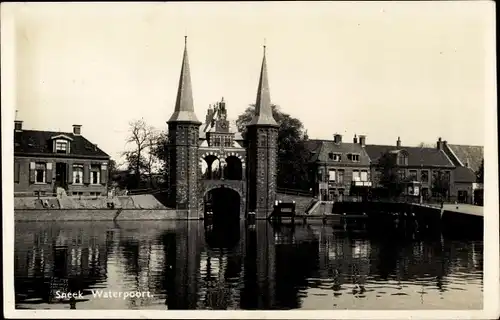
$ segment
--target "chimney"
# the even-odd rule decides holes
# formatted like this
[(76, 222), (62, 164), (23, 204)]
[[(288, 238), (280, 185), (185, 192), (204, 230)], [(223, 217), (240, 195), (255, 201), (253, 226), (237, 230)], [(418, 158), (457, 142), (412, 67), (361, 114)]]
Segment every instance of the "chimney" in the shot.
[(73, 134), (76, 135), (81, 135), (81, 125), (73, 125)]
[(366, 136), (364, 135), (360, 135), (359, 138), (359, 144), (363, 147), (365, 147), (366, 143)]
[(353, 143), (356, 144), (358, 143), (358, 139), (356, 134), (355, 134), (353, 139)]
[(94, 144), (94, 151), (97, 151), (98, 145), (96, 144)]
[(334, 137), (334, 141), (336, 144), (340, 144), (342, 141), (342, 135), (338, 134), (335, 134)]
[(15, 132), (21, 132), (22, 130), (22, 125), (23, 121), (17, 120), (13, 121), (15, 122)]
[(398, 138), (396, 145), (397, 147), (401, 147), (401, 141), (399, 135)]
[(440, 136), (437, 142), (437, 149), (439, 150), (443, 150), (443, 142), (441, 137)]

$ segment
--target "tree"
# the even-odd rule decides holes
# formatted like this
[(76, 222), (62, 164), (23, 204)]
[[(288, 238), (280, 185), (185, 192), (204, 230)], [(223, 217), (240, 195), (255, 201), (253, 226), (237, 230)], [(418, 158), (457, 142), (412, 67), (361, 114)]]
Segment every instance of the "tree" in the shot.
[(432, 144), (424, 143), (425, 142), (420, 142), (418, 146), (418, 147), (423, 148), (432, 148), (433, 146)]
[(152, 147), (150, 153), (157, 159), (158, 163), (158, 171), (163, 177), (163, 183), (160, 183), (161, 187), (165, 187), (168, 182), (169, 167), (168, 154), (168, 135), (166, 131), (162, 131), (158, 133), (156, 138), (155, 143)]
[(477, 171), (476, 172), (476, 179), (477, 183), (484, 183), (484, 159), (482, 159), (481, 163)]
[(389, 197), (397, 197), (403, 192), (404, 188), (404, 180), (399, 173), (399, 169), (397, 165), (397, 159), (395, 155), (390, 153), (385, 153), (380, 156), (377, 166), (380, 173), (380, 177), (379, 182), (387, 192)]
[(450, 186), (450, 176), (449, 172), (446, 172), (442, 170), (435, 170), (434, 172), (433, 170), (432, 183), (432, 192), (442, 197), (447, 197)]
[(152, 184), (152, 172), (154, 161), (154, 156), (150, 151), (156, 140), (156, 130), (152, 127), (146, 124), (147, 123), (142, 119), (136, 120), (129, 123), (129, 130), (130, 134), (126, 144), (133, 144), (132, 150), (123, 152), (128, 164), (128, 169), (133, 177), (129, 183), (129, 188), (138, 188), (141, 183), (142, 178), (145, 174), (149, 176), (149, 183)]
[[(305, 146), (305, 142), (308, 138), (301, 121), (281, 111), (277, 105), (271, 105), (274, 118), (279, 126), (278, 133), (278, 154), (277, 183), (278, 187), (308, 190), (310, 186), (308, 168), (309, 152)], [(236, 126), (245, 139), (247, 130), (246, 126), (251, 120), (255, 113), (255, 105), (251, 105), (236, 119)]]

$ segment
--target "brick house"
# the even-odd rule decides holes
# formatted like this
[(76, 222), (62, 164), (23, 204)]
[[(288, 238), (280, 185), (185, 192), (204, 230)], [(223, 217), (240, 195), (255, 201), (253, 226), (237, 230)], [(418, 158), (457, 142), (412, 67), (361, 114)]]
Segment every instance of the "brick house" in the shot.
[(444, 144), (440, 137), (435, 148), (402, 146), (399, 136), (395, 145), (366, 145), (366, 149), (371, 161), (371, 170), (373, 186), (380, 187), (380, 174), (379, 159), (385, 154), (389, 154), (396, 157), (395, 161), (400, 178), (407, 181), (407, 184), (403, 194), (416, 196), (421, 195), (424, 199), (432, 196), (432, 189), (434, 180), (441, 171), (444, 175), (444, 179), (448, 179), (449, 185), (448, 195), (453, 197), (454, 173), (455, 166), (443, 150)]
[(57, 187), (65, 188), (67, 195), (77, 195), (90, 196), (105, 195), (107, 191), (107, 166), (110, 159), (109, 155), (104, 152), (81, 135), (81, 125), (74, 125), (72, 133), (31, 130), (23, 130), (21, 121), (16, 120), (14, 136), (14, 195), (19, 196), (28, 196), (38, 194), (50, 194), (56, 192)]
[(355, 136), (352, 142), (343, 142), (341, 134), (334, 134), (334, 140), (308, 140), (306, 146), (311, 153), (310, 162), (311, 181), (313, 181), (313, 194), (320, 200), (341, 200), (344, 196), (353, 194), (356, 189), (359, 193), (363, 194), (363, 190), (367, 191), (371, 187), (370, 176), (370, 159), (365, 149), (365, 136), (360, 136), (359, 139)]

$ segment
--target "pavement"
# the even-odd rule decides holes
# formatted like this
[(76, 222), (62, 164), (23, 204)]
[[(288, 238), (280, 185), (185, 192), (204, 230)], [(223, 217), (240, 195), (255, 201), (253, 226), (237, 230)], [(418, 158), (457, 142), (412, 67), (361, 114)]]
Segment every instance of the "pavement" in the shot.
[(452, 212), (456, 212), (473, 215), (478, 216), (483, 216), (483, 207), (481, 206), (472, 205), (468, 204), (444, 204), (443, 206), (443, 210)]

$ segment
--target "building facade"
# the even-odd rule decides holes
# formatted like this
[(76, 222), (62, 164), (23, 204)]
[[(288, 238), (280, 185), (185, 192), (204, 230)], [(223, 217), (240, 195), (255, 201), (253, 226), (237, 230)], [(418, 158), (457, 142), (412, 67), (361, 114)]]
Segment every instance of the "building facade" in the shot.
[(402, 146), (399, 136), (395, 145), (367, 145), (366, 149), (370, 157), (373, 187), (381, 187), (380, 181), (381, 173), (380, 159), (384, 156), (391, 156), (395, 157), (395, 163), (398, 176), (401, 181), (405, 181), (404, 195), (422, 196), (423, 199), (430, 198), (433, 194), (434, 186), (438, 178), (446, 181), (449, 197), (454, 181), (454, 177), (453, 172), (455, 167), (443, 150), (443, 142), (440, 137), (435, 148)]
[(448, 144), (447, 141), (443, 141), (443, 148), (444, 151), (456, 167), (455, 172), (455, 182), (452, 188), (452, 194), (456, 196), (458, 203), (467, 203), (481, 205), (483, 204), (483, 196), (484, 192), (482, 183), (478, 183), (476, 175), (484, 158), (484, 148), (481, 146), (459, 145), (455, 144)]
[(65, 190), (67, 195), (99, 196), (98, 195), (107, 195), (108, 165), (110, 157), (95, 144), (84, 138), (81, 134), (81, 125), (73, 125), (73, 133), (32, 130), (23, 130), (22, 121), (15, 121), (14, 144), (14, 193), (18, 196), (42, 195), (56, 193), (58, 187)]
[(333, 140), (309, 140), (306, 145), (311, 154), (310, 162), (311, 170), (311, 181), (313, 181), (313, 195), (320, 200), (326, 201), (341, 200), (345, 196), (357, 194), (362, 195), (368, 191), (371, 185), (370, 159), (365, 149), (365, 136), (354, 137), (352, 142), (343, 142), (341, 134), (335, 134)]
[(447, 199), (459, 202), (481, 204), (482, 200), (482, 184), (476, 182), (475, 174), (483, 158), (482, 147), (453, 145), (439, 138), (435, 147), (419, 147), (403, 146), (399, 137), (394, 145), (384, 145), (366, 144), (366, 136), (353, 137), (353, 142), (342, 142), (342, 135), (336, 134), (333, 140), (320, 140), (314, 139), (307, 141), (307, 147), (310, 153), (310, 179), (312, 183), (312, 190), (315, 197), (320, 200), (327, 201), (336, 200), (341, 201), (347, 195), (363, 195), (372, 194), (384, 188), (381, 183), (382, 171), (382, 161), (389, 159), (394, 166), (393, 170), (398, 177), (403, 189), (402, 194), (410, 196), (422, 196), (423, 200), (433, 197), (444, 195)]

